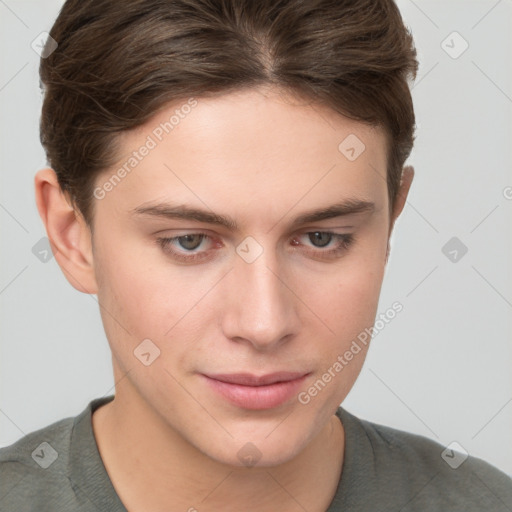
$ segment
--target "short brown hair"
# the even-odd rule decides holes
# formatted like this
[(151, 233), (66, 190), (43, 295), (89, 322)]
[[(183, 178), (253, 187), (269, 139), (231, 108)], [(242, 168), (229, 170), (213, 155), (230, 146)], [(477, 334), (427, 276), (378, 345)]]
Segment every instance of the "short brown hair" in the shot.
[(408, 80), (416, 78), (418, 65), (413, 40), (393, 0), (122, 0), (66, 0), (50, 32), (59, 45), (56, 50), (40, 62), (40, 78), (45, 93), (40, 124), (40, 136), (49, 164), (56, 172), (61, 189), (66, 192), (92, 229), (93, 215), (93, 188), (97, 176), (118, 160), (119, 134), (143, 124), (170, 102), (232, 91), (265, 84), (275, 85), (325, 105), (350, 118), (384, 128), (387, 138), (387, 180), (390, 208), (394, 205), (404, 163), (413, 148), (415, 119)]

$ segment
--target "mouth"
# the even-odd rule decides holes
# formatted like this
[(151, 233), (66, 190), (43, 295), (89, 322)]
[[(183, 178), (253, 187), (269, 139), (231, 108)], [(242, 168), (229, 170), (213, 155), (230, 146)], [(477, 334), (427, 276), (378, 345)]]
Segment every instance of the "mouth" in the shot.
[(234, 405), (244, 409), (257, 410), (271, 409), (283, 404), (295, 396), (306, 378), (311, 373), (297, 372), (277, 372), (260, 376), (245, 373), (227, 374), (200, 374), (211, 388), (220, 396)]

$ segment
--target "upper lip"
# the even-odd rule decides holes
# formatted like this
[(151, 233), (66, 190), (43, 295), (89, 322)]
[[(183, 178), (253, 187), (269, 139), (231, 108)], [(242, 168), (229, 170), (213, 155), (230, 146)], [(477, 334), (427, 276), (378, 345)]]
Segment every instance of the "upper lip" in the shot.
[(261, 386), (273, 384), (279, 382), (283, 382), (295, 380), (307, 375), (307, 372), (295, 372), (283, 371), (259, 376), (247, 373), (225, 374), (206, 374), (206, 376), (212, 379), (227, 383), (250, 386)]

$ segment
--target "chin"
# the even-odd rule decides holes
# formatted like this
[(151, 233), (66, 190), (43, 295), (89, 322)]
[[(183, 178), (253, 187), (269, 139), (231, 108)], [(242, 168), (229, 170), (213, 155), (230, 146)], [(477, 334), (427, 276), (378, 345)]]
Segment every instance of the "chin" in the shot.
[(223, 443), (219, 441), (217, 447), (213, 451), (211, 444), (202, 450), (205, 455), (214, 460), (220, 463), (237, 468), (267, 468), (281, 465), (286, 463), (295, 458), (304, 448), (307, 443), (305, 438), (290, 437), (285, 431), (279, 435), (272, 434), (269, 438), (257, 439), (234, 440), (229, 443)]

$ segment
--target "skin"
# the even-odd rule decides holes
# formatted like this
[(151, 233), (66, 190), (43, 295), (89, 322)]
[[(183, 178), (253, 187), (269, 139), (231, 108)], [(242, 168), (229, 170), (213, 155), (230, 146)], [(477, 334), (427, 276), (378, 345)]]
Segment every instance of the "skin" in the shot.
[[(94, 205), (93, 234), (58, 185), (53, 169), (41, 169), (35, 177), (36, 201), (56, 259), (70, 283), (81, 292), (97, 294), (104, 327), (111, 349), (116, 388), (116, 399), (94, 412), (92, 423), (99, 451), (116, 490), (128, 510), (199, 510), (258, 510), (325, 511), (335, 494), (342, 469), (345, 431), (334, 413), (354, 384), (367, 354), (365, 347), (306, 405), (295, 398), (268, 410), (249, 410), (231, 404), (209, 387), (200, 374), (248, 372), (259, 376), (281, 370), (309, 372), (300, 390), (307, 390), (346, 351), (358, 334), (374, 324), (393, 226), (404, 205), (415, 171), (405, 167), (395, 206), (390, 215), (386, 183), (386, 145), (383, 131), (349, 119), (331, 110), (272, 88), (261, 87), (198, 100), (198, 104), (126, 177)], [(234, 218), (240, 231), (191, 220), (160, 218), (129, 213), (139, 205), (163, 201), (187, 205)], [(292, 220), (304, 212), (332, 205), (351, 197), (375, 203), (373, 210), (291, 227)], [(180, 262), (156, 243), (156, 238), (200, 233), (210, 236), (192, 251), (206, 257), (191, 263)], [(141, 147), (158, 124), (168, 119), (181, 103), (169, 106), (139, 129), (121, 135), (120, 167), (132, 151)], [(322, 255), (339, 245), (335, 237), (324, 247), (308, 234), (316, 231), (354, 234), (355, 241), (337, 254)], [(349, 161), (337, 148), (349, 134), (356, 134), (367, 148), (355, 161)], [(161, 353), (148, 367), (133, 355), (143, 339), (151, 339)], [(255, 239), (264, 252), (250, 264), (235, 251), (248, 235)], [(255, 467), (246, 467), (236, 454), (248, 441), (257, 447), (261, 457)], [(100, 188), (118, 167), (112, 166), (95, 180)], [(185, 255), (189, 246), (174, 242), (170, 249)]]

